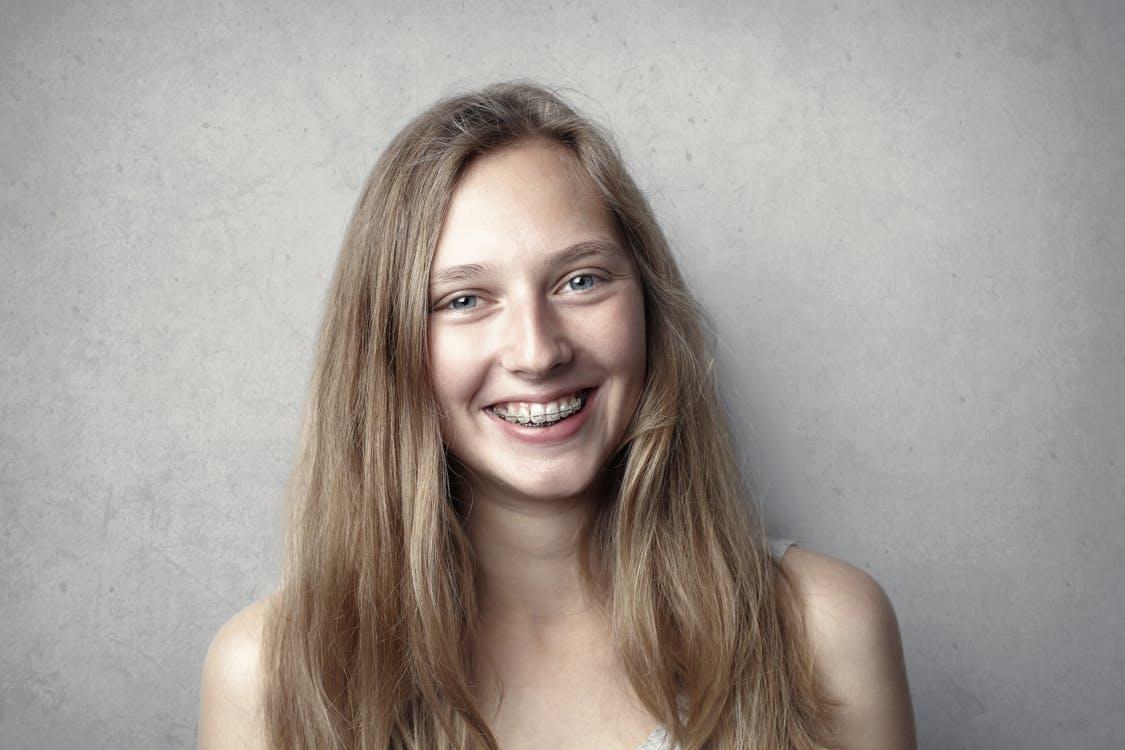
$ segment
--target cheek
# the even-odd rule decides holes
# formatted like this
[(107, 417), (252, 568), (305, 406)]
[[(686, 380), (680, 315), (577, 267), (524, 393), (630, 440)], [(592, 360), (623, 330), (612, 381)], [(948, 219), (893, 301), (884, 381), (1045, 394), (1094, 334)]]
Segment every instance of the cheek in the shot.
[(640, 291), (636, 289), (634, 293), (622, 295), (603, 310), (595, 329), (587, 337), (587, 341), (596, 342), (596, 348), (604, 365), (612, 369), (616, 375), (637, 380), (643, 380), (646, 361), (646, 343), (644, 306)]
[(473, 361), (471, 355), (473, 347), (461, 336), (452, 331), (432, 330), (429, 337), (429, 362), (437, 398), (444, 410), (448, 411), (465, 402), (471, 395)]
[(615, 344), (620, 354), (622, 365), (639, 372), (638, 377), (643, 377), (646, 360), (646, 329), (643, 296), (639, 289), (635, 289), (632, 294), (625, 297), (617, 319)]

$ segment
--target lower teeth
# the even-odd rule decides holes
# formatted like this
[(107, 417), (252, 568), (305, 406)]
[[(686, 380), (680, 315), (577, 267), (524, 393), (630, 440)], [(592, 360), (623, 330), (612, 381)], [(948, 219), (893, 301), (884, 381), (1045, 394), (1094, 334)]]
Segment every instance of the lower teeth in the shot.
[(540, 428), (544, 427), (548, 427), (558, 423), (562, 421), (568, 417), (560, 417), (560, 418), (553, 421), (544, 420), (544, 421), (537, 424), (533, 422), (525, 424), (517, 423), (523, 426)]
[(553, 421), (545, 420), (539, 423), (531, 422), (526, 423), (510, 420), (506, 420), (518, 425), (526, 427), (539, 428), (549, 427), (562, 421), (570, 416), (575, 414), (580, 410), (575, 410), (565, 417), (561, 416), (557, 419)]

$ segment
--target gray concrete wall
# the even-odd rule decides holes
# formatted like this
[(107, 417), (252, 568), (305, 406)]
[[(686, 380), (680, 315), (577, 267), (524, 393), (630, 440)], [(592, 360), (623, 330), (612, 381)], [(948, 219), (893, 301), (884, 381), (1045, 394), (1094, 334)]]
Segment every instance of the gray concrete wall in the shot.
[(719, 329), (724, 386), (775, 530), (867, 569), (888, 589), (901, 620), (922, 748), (1110, 748), (1125, 739), (1123, 629), (1125, 603), (1125, 7), (1120, 3), (664, 2), (645, 8), (575, 2), (127, 3), (6, 2), (0, 8), (0, 545), (0, 747), (188, 747), (194, 742), (199, 665), (219, 623), (276, 584), (281, 490), (290, 464), (318, 314), (346, 220), (365, 175), (394, 131), (423, 106), (455, 88), (524, 75), (576, 89), (575, 102), (615, 130)]

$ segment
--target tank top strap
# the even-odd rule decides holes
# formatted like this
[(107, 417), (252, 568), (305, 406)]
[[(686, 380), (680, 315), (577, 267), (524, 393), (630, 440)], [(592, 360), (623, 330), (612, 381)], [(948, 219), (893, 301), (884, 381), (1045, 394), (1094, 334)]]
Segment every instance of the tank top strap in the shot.
[(677, 750), (678, 746), (670, 749), (668, 746), (669, 742), (667, 731), (662, 724), (635, 750)]
[(800, 546), (794, 541), (789, 539), (779, 538), (769, 538), (770, 555), (779, 563), (783, 556), (790, 546)]

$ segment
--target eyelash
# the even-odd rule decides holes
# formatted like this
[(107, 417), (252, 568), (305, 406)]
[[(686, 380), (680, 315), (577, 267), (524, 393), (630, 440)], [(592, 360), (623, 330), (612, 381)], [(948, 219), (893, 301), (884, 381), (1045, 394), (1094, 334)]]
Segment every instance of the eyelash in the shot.
[[(473, 294), (464, 294), (453, 298), (446, 303), (435, 308), (434, 312), (467, 312), (475, 309), (475, 305), (469, 308), (454, 309), (450, 307), (456, 301), (469, 298), (479, 298), (481, 295)], [(588, 277), (588, 278), (597, 280), (597, 284), (590, 288), (596, 288), (598, 284), (602, 283), (609, 280), (603, 276), (595, 273), (586, 272), (575, 274), (568, 278), (564, 285), (568, 285), (576, 279)], [(584, 289), (582, 290), (571, 290), (577, 293), (584, 293), (590, 289)]]

